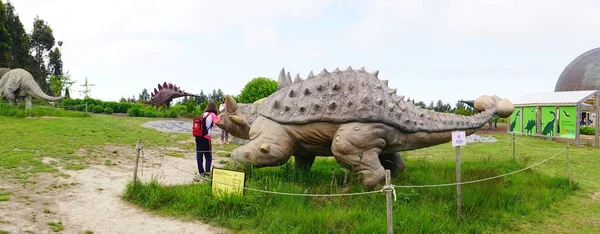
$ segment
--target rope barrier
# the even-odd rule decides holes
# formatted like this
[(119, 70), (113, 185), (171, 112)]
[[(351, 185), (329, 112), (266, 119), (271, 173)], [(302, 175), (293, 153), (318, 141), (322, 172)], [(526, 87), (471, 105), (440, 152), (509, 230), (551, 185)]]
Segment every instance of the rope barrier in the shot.
[[(302, 194), (282, 192), (264, 190), (246, 187), (244, 185), (243, 189), (251, 191), (280, 195), (296, 196), (315, 197), (330, 197), (351, 196), (372, 194), (385, 192), (391, 190), (394, 196), (394, 201), (396, 201), (396, 193), (395, 188), (427, 188), (436, 187), (453, 186), (465, 184), (469, 184), (476, 183), (499, 178), (527, 170), (537, 166), (550, 160), (554, 158), (559, 155), (567, 149), (563, 149), (552, 156), (530, 166), (511, 172), (500, 175), (482, 179), (476, 180), (457, 183), (438, 184), (432, 185), (384, 185), (382, 189), (372, 191), (356, 193), (328, 194)], [(196, 173), (191, 173), (187, 171), (183, 170), (176, 166), (172, 165), (168, 163), (161, 162), (172, 167), (178, 170), (192, 175), (196, 175)], [(205, 180), (225, 185), (232, 186), (233, 185), (213, 180), (209, 178), (204, 178)], [(206, 151), (195, 151), (198, 152), (208, 152)], [(143, 155), (143, 149), (142, 152)]]
[(515, 171), (500, 175), (482, 179), (476, 180), (457, 183), (438, 184), (436, 185), (407, 185), (405, 186), (397, 185), (394, 187), (403, 188), (422, 188), (437, 187), (450, 186), (454, 186), (458, 185), (476, 183), (498, 178), (506, 176), (517, 173), (522, 171), (527, 170), (543, 163), (557, 156), (564, 151), (566, 150), (564, 149), (559, 152), (548, 158), (532, 165)]

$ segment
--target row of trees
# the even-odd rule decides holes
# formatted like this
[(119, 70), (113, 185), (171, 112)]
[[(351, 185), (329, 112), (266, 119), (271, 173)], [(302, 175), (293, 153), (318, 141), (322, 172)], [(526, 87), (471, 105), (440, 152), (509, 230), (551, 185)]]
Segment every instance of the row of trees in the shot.
[(28, 34), (25, 29), (14, 7), (9, 0), (5, 2), (0, 0), (0, 67), (13, 68), (23, 68), (30, 72), (44, 92), (56, 96), (60, 96), (64, 90), (65, 95), (69, 96), (69, 87), (74, 83), (68, 74), (63, 75), (63, 64), (59, 48), (55, 46), (56, 41), (53, 35), (53, 31), (49, 24), (38, 16), (34, 19), (33, 28)]

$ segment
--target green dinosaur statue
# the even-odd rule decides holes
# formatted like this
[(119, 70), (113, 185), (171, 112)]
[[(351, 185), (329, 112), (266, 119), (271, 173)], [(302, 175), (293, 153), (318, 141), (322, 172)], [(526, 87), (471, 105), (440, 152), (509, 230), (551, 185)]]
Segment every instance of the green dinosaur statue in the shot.
[(388, 81), (378, 79), (378, 72), (366, 72), (363, 68), (355, 70), (350, 67), (343, 71), (336, 69), (331, 73), (324, 69), (316, 77), (311, 71), (305, 81), (297, 75), (293, 82), (289, 73), (280, 72), (277, 91), (269, 96), (246, 107), (246, 112), (242, 110), (230, 95), (225, 96), (227, 113), (215, 124), (235, 136), (250, 139), (249, 143), (236, 149), (231, 153), (232, 165), (244, 168), (248, 166), (261, 167), (275, 166), (285, 164), (293, 154), (297, 160), (314, 161), (315, 156), (333, 156), (337, 162), (362, 176), (362, 184), (370, 189), (383, 182), (386, 168), (393, 165), (400, 165), (400, 169), (404, 168), (403, 162), (398, 162), (399, 152), (428, 147), (449, 142), (453, 131), (465, 131), (468, 136), (483, 127), (495, 113), (504, 118), (512, 114), (514, 107), (510, 101), (494, 96), (484, 95), (475, 100), (474, 107), (481, 113), (471, 116), (465, 116), (424, 110), (405, 100), (403, 95), (396, 95), (397, 89), (388, 88)]
[(28, 71), (19, 68), (7, 70), (6, 68), (0, 68), (0, 89), (0, 97), (7, 99), (10, 105), (14, 105), (18, 101), (22, 99), (25, 101), (26, 109), (31, 109), (32, 105), (31, 100), (32, 96), (51, 102), (60, 101), (66, 97), (53, 97), (45, 94), (36, 82), (32, 75)]
[(550, 115), (551, 113), (553, 117), (553, 119), (546, 124), (541, 133), (543, 135), (548, 135), (553, 136), (555, 135), (554, 124), (555, 126), (556, 115), (554, 111), (549, 111)]

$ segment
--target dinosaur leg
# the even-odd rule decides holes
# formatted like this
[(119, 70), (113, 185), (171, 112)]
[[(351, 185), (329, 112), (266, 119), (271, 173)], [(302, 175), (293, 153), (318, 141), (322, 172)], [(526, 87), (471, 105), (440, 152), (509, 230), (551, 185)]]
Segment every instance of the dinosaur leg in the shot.
[(362, 184), (367, 188), (372, 189), (380, 183), (384, 181), (385, 169), (379, 160), (379, 156), (387, 142), (376, 133), (379, 131), (369, 131), (368, 126), (362, 126), (365, 130), (359, 133), (353, 130), (355, 128), (362, 125), (356, 123), (341, 125), (334, 137), (332, 148), (332, 152), (337, 161), (344, 166), (362, 175)]
[(14, 91), (10, 89), (9, 88), (7, 84), (4, 88), (4, 95), (6, 98), (10, 106), (11, 105), (15, 105), (16, 101), (16, 96)]
[(314, 155), (295, 155), (294, 157), (295, 161), (296, 169), (303, 170), (309, 170), (312, 166), (315, 160), (316, 156)]
[(24, 98), (25, 103), (26, 107), (26, 110), (28, 110), (32, 109), (32, 97), (28, 94), (26, 94)]
[(239, 147), (232, 151), (231, 156), (235, 165), (245, 167), (251, 165), (256, 167), (275, 166), (281, 165), (287, 162), (291, 156), (293, 151), (294, 143), (291, 137), (286, 132), (283, 126), (265, 118), (260, 117), (254, 122), (250, 132), (250, 142), (243, 146)]
[(399, 172), (403, 172), (405, 168), (405, 163), (400, 153), (396, 152), (397, 153), (383, 153), (379, 155), (379, 160), (382, 165), (386, 170), (390, 170), (391, 171), (391, 175), (394, 176)]

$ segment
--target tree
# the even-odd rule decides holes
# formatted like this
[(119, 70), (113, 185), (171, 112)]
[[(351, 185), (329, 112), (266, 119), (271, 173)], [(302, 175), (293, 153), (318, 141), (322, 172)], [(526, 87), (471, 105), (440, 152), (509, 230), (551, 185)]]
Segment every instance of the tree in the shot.
[(249, 81), (241, 91), (237, 98), (237, 102), (242, 103), (251, 103), (262, 98), (267, 97), (273, 93), (277, 90), (277, 81), (268, 78), (262, 77), (257, 77)]
[(25, 68), (30, 60), (31, 62), (33, 58), (30, 54), (30, 41), (29, 36), (26, 32), (22, 23), (18, 15), (16, 14), (15, 9), (10, 2), (5, 3), (6, 11), (6, 27), (10, 35), (10, 50), (11, 58), (8, 67), (13, 68)]
[(46, 81), (46, 77), (51, 73), (47, 69), (45, 62), (46, 53), (51, 50), (55, 43), (55, 39), (53, 35), (53, 32), (49, 25), (43, 20), (36, 16), (33, 25), (32, 31), (30, 35), (31, 49), (34, 53), (33, 60), (30, 65), (28, 70), (30, 71), (41, 88), (45, 91), (49, 91), (49, 86)]
[[(95, 86), (94, 84), (90, 84), (88, 83), (88, 79), (86, 76), (85, 81), (85, 83), (80, 86), (85, 87), (84, 90), (81, 90), (80, 93), (84, 94), (84, 98), (88, 98), (90, 97), (89, 94), (91, 91), (92, 90), (88, 88), (91, 86)], [(133, 99), (135, 103), (135, 96)]]
[(48, 54), (49, 60), (48, 66), (49, 72), (49, 74), (53, 75), (58, 76), (62, 75), (63, 63), (62, 64), (61, 54), (58, 48), (56, 47)]
[(5, 6), (2, 2), (1, 0), (0, 1), (0, 67), (9, 67), (10, 59), (11, 58), (10, 53), (10, 47), (11, 41), (10, 34), (6, 26), (7, 26), (7, 14)]
[(147, 89), (144, 88), (140, 94), (139, 93), (138, 98), (139, 102), (149, 101), (150, 100), (150, 96), (147, 90)]
[(53, 75), (49, 76), (48, 81), (51, 90), (54, 96), (60, 96), (64, 90), (66, 98), (70, 98), (70, 96), (69, 87), (76, 82), (71, 80), (70, 73), (69, 75), (67, 71), (67, 74), (63, 75)]

